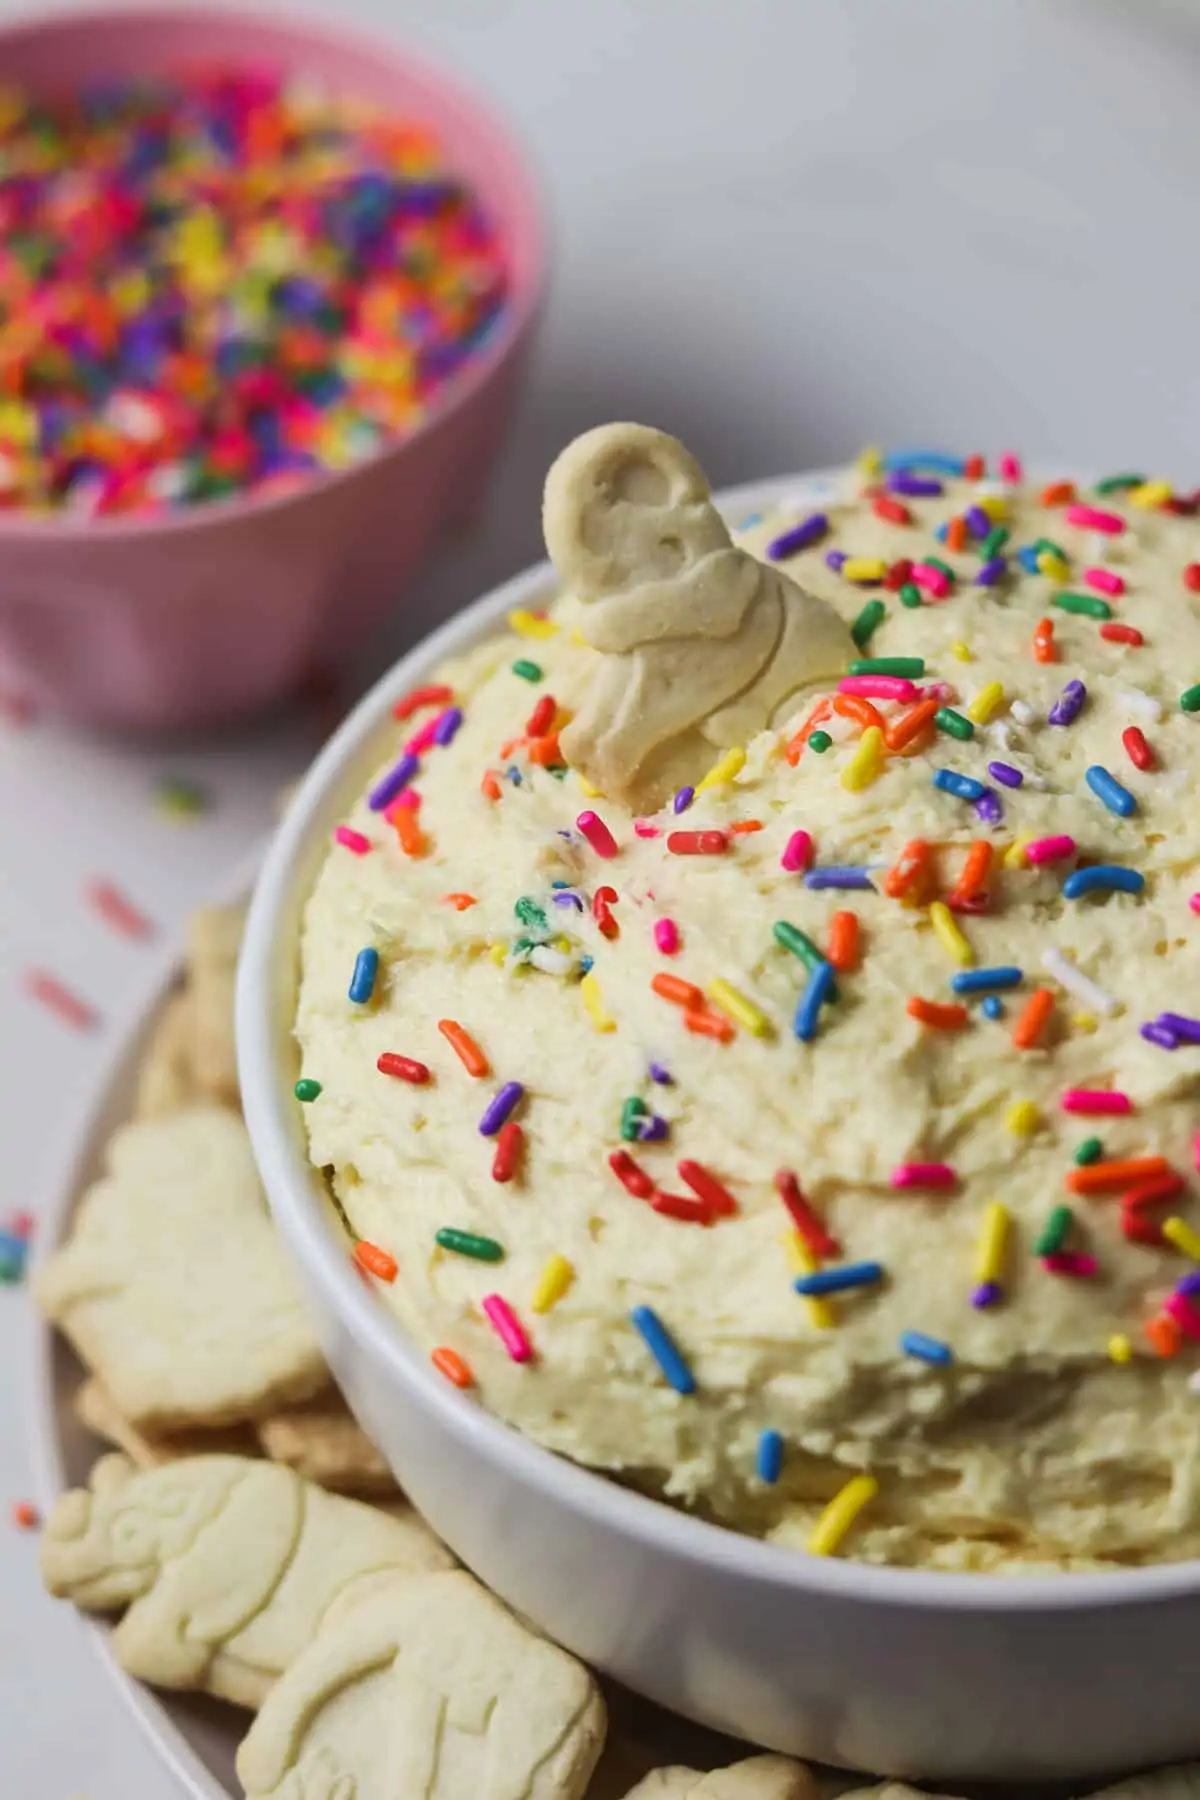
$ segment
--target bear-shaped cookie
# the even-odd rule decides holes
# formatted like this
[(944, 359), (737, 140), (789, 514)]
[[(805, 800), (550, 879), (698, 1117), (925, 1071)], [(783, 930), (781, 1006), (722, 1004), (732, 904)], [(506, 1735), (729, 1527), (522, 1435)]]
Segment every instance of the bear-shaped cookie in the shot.
[(42, 1576), (49, 1591), (94, 1612), (128, 1609), (111, 1634), (114, 1653), (127, 1672), (158, 1686), (206, 1691), (248, 1707), (258, 1706), (281, 1673), (308, 1645), (336, 1602), (343, 1611), (373, 1586), (452, 1567), (453, 1558), (413, 1513), (386, 1512), (314, 1487), (286, 1468), (237, 1456), (197, 1456), (138, 1471), (123, 1454), (104, 1456), (92, 1470), (90, 1490), (74, 1489), (59, 1498), (47, 1519), (41, 1542)]
[(564, 758), (601, 792), (643, 811), (659, 805), (672, 787), (702, 776), (716, 751), (742, 745), (777, 719), (804, 688), (842, 674), (856, 652), (849, 630), (832, 607), (732, 543), (699, 464), (675, 438), (642, 425), (615, 423), (593, 429), (572, 442), (553, 463), (544, 488), (543, 525), (547, 550), (565, 587), (580, 603), (578, 631), (598, 655), (589, 690), (559, 739)]
[(422, 1577), (385, 1588), (330, 1622), (276, 1685), (237, 1753), (237, 1772), (249, 1800), (490, 1800), (581, 1800), (602, 1746), (606, 1719), (601, 1694), (587, 1668), (528, 1629), (469, 1575), (459, 1572)]
[(778, 1755), (764, 1754), (706, 1774), (684, 1767), (668, 1767), (651, 1772), (627, 1795), (626, 1800), (816, 1800), (817, 1788), (812, 1776), (805, 1766)]

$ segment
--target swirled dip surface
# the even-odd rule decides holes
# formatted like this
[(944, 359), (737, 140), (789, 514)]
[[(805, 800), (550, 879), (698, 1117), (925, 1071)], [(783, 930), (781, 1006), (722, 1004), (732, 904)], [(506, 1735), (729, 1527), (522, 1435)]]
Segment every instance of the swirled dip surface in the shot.
[[(788, 558), (778, 544), (812, 505), (750, 523), (738, 539), (855, 620), (875, 600), (883, 616), (859, 629), (866, 656), (921, 658), (915, 697), (866, 696), (885, 728), (877, 759), (862, 706), (828, 711), (814, 748), (800, 729), (837, 684), (809, 691), (677, 816), (671, 804), (641, 824), (556, 764), (552, 732), (525, 730), (546, 695), (560, 723), (582, 697), (592, 654), (572, 638), (572, 599), (443, 671), (463, 723), (418, 754), (416, 826), (361, 800), (345, 822), (370, 848), (333, 844), (307, 906), (296, 1035), (319, 1097), (304, 1109), (314, 1164), (325, 1168), (353, 1235), (395, 1258), (396, 1279), (375, 1284), (413, 1340), (459, 1353), (487, 1406), (547, 1447), (743, 1529), (802, 1545), (827, 1500), (860, 1470), (880, 1483), (845, 1547), (872, 1560), (979, 1569), (1145, 1562), (1200, 1554), (1200, 1397), (1190, 1392), (1200, 1306), (1187, 1292), (1200, 1223), (1194, 1176), (1200, 997), (1200, 827), (1200, 593), (1200, 529), (1155, 486), (1052, 495), (960, 476), (917, 482), (880, 474), (874, 487), (853, 475), (824, 503), (826, 534)], [(836, 1245), (808, 1265), (881, 1264), (881, 1276), (814, 1304), (793, 1286), (806, 1263), (774, 1178), (787, 1169)], [(775, 930), (782, 921), (826, 951), (835, 913), (857, 916), (858, 950), (803, 1042), (793, 1024), (814, 972)], [(736, 1201), (736, 1213), (695, 1224), (628, 1190), (609, 1163), (622, 1150), (661, 1192), (696, 1201), (677, 1163), (699, 1163)], [(478, 1123), (507, 1082), (521, 1083), (519, 1168), (509, 1182), (492, 1178), (496, 1141)], [(694, 1392), (672, 1387), (630, 1314), (650, 1307), (694, 1378)], [(701, 990), (705, 1020), (728, 1019), (728, 1041), (689, 1028), (687, 1011), (651, 985), (664, 973)], [(534, 1354), (513, 1361), (482, 1302), (500, 1295)], [(897, 725), (928, 690), (948, 708), (894, 754)], [(490, 1073), (472, 1077), (438, 1026), (455, 1020), (485, 1054)], [(446, 1227), (494, 1241), (503, 1257), (486, 1263), (435, 1241)], [(415, 711), (379, 749), (382, 774), (432, 713)], [(431, 1073), (421, 1086), (379, 1071), (384, 1052), (419, 1060)], [(380, 955), (371, 999), (347, 998), (357, 956)], [(714, 853), (675, 854), (674, 831), (725, 833)], [(953, 978), (997, 968), (1015, 985), (960, 994)], [(576, 822), (596, 812), (618, 847), (603, 859)], [(778, 1481), (759, 1473), (764, 1431), (782, 1439)], [(988, 1220), (1005, 1239), (989, 1271), (976, 1260)], [(818, 884), (845, 865), (860, 871), (850, 891)], [(904, 850), (917, 839), (929, 847), (906, 886)], [(938, 770), (984, 785), (955, 793)]]

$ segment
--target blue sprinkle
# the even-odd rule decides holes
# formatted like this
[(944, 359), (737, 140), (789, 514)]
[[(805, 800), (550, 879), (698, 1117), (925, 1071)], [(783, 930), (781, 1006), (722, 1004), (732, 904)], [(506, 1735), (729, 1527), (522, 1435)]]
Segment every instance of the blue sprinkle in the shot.
[(1037, 559), (1039, 552), (1032, 546), (1023, 546), (1016, 551), (1016, 558), (1026, 572), (1035, 575), (1039, 573)]
[(883, 456), (882, 465), (885, 472), (919, 469), (941, 474), (954, 478), (963, 476), (965, 460), (942, 452), (914, 448), (899, 451)]
[(368, 947), (361, 950), (357, 955), (348, 992), (349, 999), (356, 1004), (368, 1004), (373, 997), (379, 964), (379, 952), (374, 948)]
[(667, 1329), (652, 1308), (642, 1305), (632, 1308), (630, 1315), (631, 1321), (642, 1337), (668, 1383), (676, 1391), (685, 1395), (693, 1393), (696, 1388), (695, 1378)]
[(841, 889), (874, 891), (874, 885), (867, 865), (827, 865), (808, 870), (803, 877), (804, 886), (813, 890), (830, 889)]
[(1024, 781), (1024, 776), (1021, 771), (1013, 766), (1001, 761), (992, 761), (987, 764), (989, 774), (997, 781), (1006, 787), (1015, 789), (1020, 787)]
[(1004, 1017), (1004, 1007), (998, 996), (993, 994), (987, 996), (982, 1003), (981, 1010), (988, 1019), (994, 1021)]
[(917, 1331), (905, 1331), (900, 1337), (900, 1347), (905, 1354), (933, 1364), (945, 1365), (953, 1362), (953, 1353), (949, 1345), (944, 1342)]
[(694, 786), (684, 786), (677, 791), (672, 800), (673, 812), (677, 815), (682, 814), (691, 805), (695, 792)]
[(652, 1080), (659, 1085), (669, 1086), (674, 1085), (673, 1078), (668, 1070), (658, 1062), (651, 1062), (648, 1066), (648, 1072)]
[(479, 1133), (486, 1137), (494, 1136), (511, 1115), (524, 1095), (524, 1085), (515, 1081), (509, 1081), (502, 1085), (486, 1107), (478, 1126)]
[(414, 755), (406, 752), (394, 766), (369, 792), (368, 803), (371, 810), (378, 812), (384, 810), (412, 780), (419, 770), (419, 759)]
[(934, 535), (941, 543), (946, 543), (948, 538), (949, 521), (935, 528)]
[(1076, 870), (1066, 879), (1062, 892), (1067, 899), (1074, 899), (1093, 891), (1113, 890), (1135, 894), (1141, 893), (1145, 884), (1145, 878), (1140, 872), (1120, 865), (1099, 864)]
[(0, 1230), (0, 1282), (15, 1284), (21, 1281), (24, 1274), (29, 1247), (27, 1239), (13, 1231)]
[(1086, 771), (1085, 778), (1088, 786), (1111, 812), (1120, 817), (1127, 818), (1137, 811), (1138, 803), (1135, 796), (1101, 765), (1091, 765)]
[(761, 1432), (758, 1442), (756, 1457), (756, 1474), (765, 1485), (775, 1485), (780, 1477), (783, 1459), (783, 1440), (780, 1433), (773, 1429), (766, 1429)]
[(589, 954), (585, 954), (580, 958), (579, 969), (580, 976), (587, 974), (592, 969), (594, 962), (594, 958)]
[(811, 972), (796, 1009), (793, 1026), (794, 1034), (800, 1042), (810, 1042), (816, 1034), (820, 1010), (829, 998), (834, 981), (834, 970), (830, 963), (822, 961)]
[(976, 574), (973, 584), (985, 587), (990, 587), (998, 584), (1007, 575), (1007, 560), (1003, 557), (996, 557), (982, 564)]
[(976, 801), (981, 800), (988, 791), (985, 785), (977, 780), (949, 769), (941, 768), (934, 772), (932, 779), (933, 785), (943, 791), (965, 800)]
[[(510, 765), (506, 772), (506, 778), (510, 780), (513, 784), (518, 786), (522, 785), (522, 776), (519, 768), (515, 765)], [(564, 833), (558, 835), (568, 836), (570, 834)]]
[(458, 707), (450, 707), (441, 713), (435, 726), (433, 737), (436, 744), (443, 747), (450, 744), (463, 722), (463, 712)]
[(832, 1293), (876, 1284), (883, 1279), (884, 1269), (880, 1263), (873, 1261), (829, 1267), (796, 1278), (793, 1283), (795, 1292), (806, 1297), (818, 1297)]
[(827, 516), (819, 512), (810, 515), (794, 527), (772, 540), (765, 548), (768, 559), (777, 560), (789, 557), (819, 542), (828, 533), (829, 525)]
[(752, 512), (737, 522), (734, 529), (740, 532), (745, 531), (762, 522), (764, 515), (760, 512)]
[(1018, 966), (999, 966), (995, 967), (964, 970), (951, 977), (951, 989), (958, 994), (969, 994), (1007, 989), (1018, 986), (1023, 977), (1023, 972)]

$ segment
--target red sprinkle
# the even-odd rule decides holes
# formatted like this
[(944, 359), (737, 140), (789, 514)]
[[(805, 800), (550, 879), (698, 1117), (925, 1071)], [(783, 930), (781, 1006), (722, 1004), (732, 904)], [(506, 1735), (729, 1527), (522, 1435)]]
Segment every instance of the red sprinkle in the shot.
[(1128, 1214), (1135, 1213), (1156, 1205), (1172, 1201), (1183, 1191), (1185, 1184), (1182, 1176), (1172, 1171), (1143, 1181), (1128, 1189), (1121, 1197), (1122, 1208)]
[(395, 1258), (389, 1253), (368, 1240), (359, 1240), (355, 1246), (354, 1254), (355, 1260), (362, 1269), (387, 1283), (395, 1282), (398, 1271), (398, 1265)]
[(13, 1524), (20, 1530), (32, 1530), (37, 1528), (40, 1522), (40, 1516), (36, 1507), (33, 1503), (26, 1501), (15, 1501), (12, 1506), (11, 1513)]
[(899, 525), (911, 525), (912, 517), (910, 509), (893, 497), (882, 494), (873, 500), (873, 512), (880, 518)]
[(1107, 621), (1099, 626), (1099, 635), (1107, 641), (1127, 644), (1133, 646), (1141, 646), (1145, 641), (1142, 632), (1134, 627), (1116, 621)]
[(608, 1159), (610, 1167), (629, 1192), (640, 1198), (647, 1199), (655, 1192), (655, 1182), (627, 1151), (619, 1149), (610, 1153)]
[(1200, 592), (1200, 563), (1192, 562), (1185, 566), (1183, 573), (1183, 583), (1188, 590), (1194, 592)]
[(613, 887), (606, 885), (597, 889), (593, 897), (592, 908), (593, 916), (602, 935), (607, 939), (616, 939), (619, 935), (619, 927), (610, 910), (611, 906), (617, 903), (619, 896)]
[(447, 685), (430, 685), (416, 688), (395, 702), (392, 709), (393, 717), (400, 722), (407, 719), (420, 709), (431, 706), (440, 706), (453, 699), (453, 690)]
[(88, 884), (87, 901), (103, 920), (123, 935), (137, 939), (145, 939), (153, 935), (155, 928), (148, 916), (135, 907), (113, 883), (103, 879), (97, 879)]
[(701, 1164), (689, 1159), (681, 1159), (677, 1165), (679, 1176), (705, 1204), (711, 1213), (717, 1216), (734, 1216), (738, 1211), (738, 1204), (728, 1189)]
[(796, 1176), (791, 1170), (781, 1169), (774, 1176), (777, 1191), (797, 1230), (812, 1253), (820, 1257), (835, 1257), (841, 1255), (842, 1247), (840, 1241), (829, 1232), (823, 1220), (803, 1194)]
[(386, 1075), (396, 1077), (414, 1085), (425, 1085), (430, 1079), (430, 1070), (424, 1063), (397, 1053), (384, 1052), (378, 1057), (376, 1066), (378, 1070)]
[(973, 454), (966, 459), (963, 469), (963, 477), (968, 480), (978, 480), (983, 478), (986, 472), (986, 462), (981, 454)]
[(492, 1178), (501, 1184), (510, 1181), (518, 1170), (524, 1146), (524, 1130), (516, 1120), (509, 1120), (502, 1127), (497, 1137), (495, 1154), (492, 1165)]
[(539, 698), (525, 725), (526, 735), (532, 738), (540, 737), (548, 733), (553, 725), (557, 711), (557, 704), (553, 696), (546, 694)]
[(711, 1223), (711, 1209), (702, 1201), (656, 1189), (650, 1199), (650, 1206), (656, 1213), (681, 1221), (705, 1226)]
[(908, 582), (911, 576), (913, 564), (911, 559), (899, 559), (891, 564), (882, 584), (886, 591), (896, 592)]
[(667, 851), (676, 855), (713, 855), (722, 853), (727, 849), (728, 840), (725, 832), (718, 830), (678, 831), (669, 833), (666, 842)]
[(1155, 767), (1155, 756), (1142, 731), (1137, 726), (1130, 726), (1122, 732), (1122, 743), (1130, 759), (1139, 770), (1148, 771)]
[(1123, 1211), (1121, 1217), (1121, 1227), (1123, 1234), (1128, 1241), (1155, 1246), (1163, 1246), (1165, 1242), (1160, 1224), (1151, 1218), (1136, 1212)]
[(55, 1014), (64, 1022), (79, 1030), (91, 1030), (97, 1025), (99, 1016), (93, 1007), (70, 990), (54, 976), (40, 969), (27, 972), (25, 980), (26, 989), (32, 998)]

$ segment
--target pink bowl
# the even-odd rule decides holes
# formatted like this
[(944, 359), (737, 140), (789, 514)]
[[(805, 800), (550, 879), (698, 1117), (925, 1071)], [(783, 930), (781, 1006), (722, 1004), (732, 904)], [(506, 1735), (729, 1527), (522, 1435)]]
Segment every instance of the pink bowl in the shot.
[(318, 76), (325, 84), (415, 117), (438, 132), (450, 166), (470, 182), (502, 233), (509, 264), (509, 303), (496, 331), (446, 387), (413, 433), (348, 470), (314, 477), (292, 494), (220, 500), (158, 519), (90, 519), (0, 514), (0, 676), (39, 703), (87, 723), (136, 728), (204, 724), (252, 711), (290, 691), (384, 614), (449, 521), (471, 510), (497, 451), (538, 316), (546, 272), (540, 200), (520, 151), (489, 110), (449, 78), (403, 52), (345, 34), (214, 8), (127, 8), (73, 13), (0, 30), (0, 81), (45, 91), (216, 60)]

